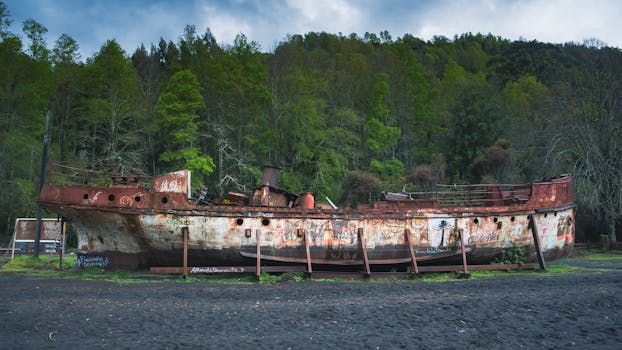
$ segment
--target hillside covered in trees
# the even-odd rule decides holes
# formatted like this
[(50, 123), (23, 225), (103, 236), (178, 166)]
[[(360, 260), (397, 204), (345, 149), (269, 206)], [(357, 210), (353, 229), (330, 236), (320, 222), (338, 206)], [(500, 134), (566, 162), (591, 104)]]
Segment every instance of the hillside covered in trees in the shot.
[(358, 201), (356, 190), (430, 190), (435, 183), (523, 183), (571, 172), (575, 178), (579, 239), (593, 240), (606, 232), (613, 241), (622, 210), (622, 52), (594, 40), (579, 44), (550, 44), (533, 41), (511, 41), (489, 34), (464, 34), (455, 38), (438, 37), (426, 42), (410, 35), (393, 39), (389, 32), (342, 35), (322, 32), (292, 35), (267, 54), (241, 33), (231, 45), (219, 45), (209, 29), (200, 33), (195, 26), (187, 26), (181, 39), (165, 38), (127, 53), (113, 40), (104, 43), (94, 56), (82, 59), (78, 53), (79, 43), (66, 33), (50, 44), (45, 41), (46, 26), (30, 19), (23, 22), (23, 34), (9, 32), (11, 16), (5, 4), (0, 1), (0, 224), (0, 242), (6, 242), (17, 217), (35, 216), (46, 113), (51, 117), (50, 160), (71, 162), (86, 168), (100, 169), (105, 164), (129, 164), (134, 172), (155, 175), (184, 168), (193, 170), (193, 186), (205, 186), (214, 194), (248, 190), (259, 183), (261, 165), (268, 164), (283, 168), (280, 186), (293, 192), (314, 191), (319, 199), (327, 196), (344, 204)]

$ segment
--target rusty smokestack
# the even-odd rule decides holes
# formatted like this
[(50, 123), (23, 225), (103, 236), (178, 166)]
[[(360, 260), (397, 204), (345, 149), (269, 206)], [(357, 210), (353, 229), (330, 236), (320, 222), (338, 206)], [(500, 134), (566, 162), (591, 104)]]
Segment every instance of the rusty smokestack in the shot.
[(276, 167), (270, 166), (264, 166), (263, 169), (263, 173), (261, 185), (264, 186), (269, 186), (276, 187), (277, 184), (280, 176), (280, 173), (281, 169)]

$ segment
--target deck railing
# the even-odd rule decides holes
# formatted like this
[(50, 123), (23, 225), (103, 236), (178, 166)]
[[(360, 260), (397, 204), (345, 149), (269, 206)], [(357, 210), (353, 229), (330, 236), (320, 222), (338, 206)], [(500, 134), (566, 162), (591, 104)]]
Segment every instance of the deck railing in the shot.
[(105, 186), (123, 184), (139, 184), (145, 187), (150, 187), (151, 181), (151, 177), (143, 174), (126, 164), (117, 163), (113, 164), (100, 163), (91, 165), (87, 165), (78, 163), (64, 162), (49, 162), (47, 173), (47, 183), (57, 185), (73, 185), (96, 186)]
[(531, 184), (477, 184), (475, 185), (436, 185), (435, 191), (427, 192), (407, 192), (408, 197), (414, 200), (420, 200), (425, 199), (437, 201), (438, 205), (442, 207), (455, 207), (453, 206), (468, 207), (497, 206), (508, 205), (518, 205), (526, 203), (531, 198)]
[(532, 193), (532, 184), (489, 184), (459, 185), (437, 185), (433, 187), (431, 191), (410, 192), (406, 191), (397, 192), (367, 193), (370, 200), (370, 205), (375, 208), (390, 207), (396, 206), (401, 207), (479, 207), (522, 205), (530, 200)]

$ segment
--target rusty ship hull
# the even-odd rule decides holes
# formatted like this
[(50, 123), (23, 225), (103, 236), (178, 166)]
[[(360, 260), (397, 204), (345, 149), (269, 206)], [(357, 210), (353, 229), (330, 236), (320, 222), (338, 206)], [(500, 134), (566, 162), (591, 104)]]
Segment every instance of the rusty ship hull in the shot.
[(335, 209), (305, 204), (299, 205), (285, 197), (281, 206), (276, 204), (280, 194), (268, 185), (257, 189), (258, 199), (254, 204), (234, 205), (200, 205), (189, 201), (189, 173), (179, 172), (154, 179), (151, 190), (147, 191), (139, 184), (114, 185), (105, 187), (45, 185), (38, 201), (48, 210), (61, 215), (73, 225), (78, 234), (78, 265), (82, 267), (125, 268), (143, 268), (155, 266), (179, 266), (182, 259), (184, 232), (188, 235), (188, 263), (192, 266), (241, 266), (251, 264), (257, 259), (257, 246), (263, 262), (278, 264), (295, 264), (307, 262), (307, 245), (312, 263), (320, 265), (360, 266), (364, 258), (361, 247), (364, 243), (370, 264), (390, 266), (407, 265), (411, 260), (410, 247), (415, 252), (419, 264), (453, 264), (462, 253), (462, 239), (469, 264), (489, 263), (503, 252), (515, 246), (531, 250), (530, 259), (535, 259), (533, 231), (536, 226), (542, 250), (546, 259), (554, 259), (568, 255), (574, 243), (574, 211), (571, 177), (566, 177), (546, 182), (523, 185), (519, 191), (498, 188), (488, 191), (478, 206), (441, 206), (438, 201), (396, 200), (381, 201), (354, 209)]

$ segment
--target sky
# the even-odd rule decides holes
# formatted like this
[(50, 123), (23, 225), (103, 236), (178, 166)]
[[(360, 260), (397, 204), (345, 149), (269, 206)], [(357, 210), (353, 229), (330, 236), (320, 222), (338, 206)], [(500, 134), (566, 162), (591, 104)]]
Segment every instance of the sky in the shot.
[(22, 22), (30, 17), (47, 28), (47, 42), (50, 49), (61, 34), (68, 34), (78, 42), (82, 60), (93, 56), (107, 40), (115, 39), (129, 55), (143, 43), (147, 48), (161, 39), (177, 42), (187, 25), (195, 25), (198, 34), (203, 34), (208, 27), (220, 45), (231, 45), (238, 33), (243, 33), (249, 40), (258, 43), (263, 52), (272, 52), (288, 35), (315, 32), (341, 33), (347, 36), (354, 32), (362, 37), (366, 32), (377, 33), (387, 30), (395, 40), (407, 33), (425, 40), (441, 35), (450, 38), (465, 33), (491, 34), (512, 40), (535, 40), (554, 43), (581, 42), (588, 39), (598, 39), (610, 46), (622, 48), (622, 1), (617, 0), (305, 0), (109, 0), (4, 0), (13, 21), (11, 31), (22, 36)]

